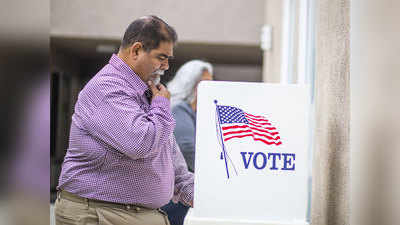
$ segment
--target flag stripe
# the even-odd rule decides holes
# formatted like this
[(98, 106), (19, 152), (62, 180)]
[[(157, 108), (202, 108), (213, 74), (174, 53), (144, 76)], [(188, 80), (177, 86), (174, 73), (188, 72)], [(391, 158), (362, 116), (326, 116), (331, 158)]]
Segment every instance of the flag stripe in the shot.
[(253, 134), (254, 135), (255, 135), (259, 136), (264, 137), (270, 140), (279, 140), (280, 138), (280, 136), (272, 137), (268, 135), (264, 134), (257, 133), (251, 130), (237, 130), (239, 131), (234, 131), (223, 133), (224, 136), (227, 136), (233, 134), (238, 134), (247, 133), (249, 132)]
[[(272, 130), (276, 130), (276, 128), (274, 127), (262, 127), (263, 129)], [(249, 122), (249, 124), (257, 127), (261, 127), (256, 124)]]
[(225, 132), (227, 130), (239, 129), (243, 128), (244, 129), (248, 128), (261, 132), (266, 133), (270, 135), (274, 136), (280, 133), (276, 132), (272, 132), (266, 129), (255, 127), (247, 125), (241, 125), (243, 126), (237, 125), (230, 126), (224, 125), (222, 128), (223, 131)]
[(262, 116), (258, 116), (247, 113), (244, 114), (247, 115), (257, 118), (264, 118), (264, 119), (266, 118)]
[(254, 138), (255, 141), (261, 141), (265, 143), (266, 144), (270, 145), (274, 144), (278, 146), (282, 144), (282, 142), (280, 141), (276, 143), (274, 142), (269, 142), (262, 139)]
[(252, 122), (255, 123), (262, 125), (273, 125), (271, 123), (267, 122), (259, 122), (259, 119), (258, 121), (256, 120), (252, 120), (254, 119), (247, 118), (247, 120)]
[(224, 133), (222, 134), (225, 135), (236, 134), (240, 133), (251, 132), (251, 130), (249, 129), (245, 129), (247, 130), (242, 130), (232, 131)]
[(274, 145), (279, 145), (283, 143), (281, 141), (277, 142), (270, 142), (261, 138), (253, 138), (255, 137), (251, 134), (246, 134), (244, 135), (240, 135), (228, 137), (229, 138), (224, 138), (224, 141), (227, 141), (234, 138), (238, 138), (251, 137), (252, 135), (253, 139), (253, 140), (257, 141), (261, 141), (269, 145), (276, 144)]
[(249, 119), (256, 121), (264, 122), (268, 122), (268, 120), (266, 119), (254, 118), (256, 117), (248, 116), (246, 114), (246, 118)]
[(246, 128), (249, 126), (247, 125), (241, 125), (243, 126), (237, 125), (233, 125), (235, 126), (226, 126), (222, 127), (222, 130), (224, 130), (236, 128)]
[(276, 135), (280, 133), (278, 132), (271, 132), (267, 130), (263, 130), (255, 127), (252, 127), (252, 129), (262, 132), (269, 133), (267, 134)]
[(244, 134), (246, 135), (242, 135), (232, 136), (224, 139), (224, 141), (227, 141), (233, 138), (241, 138), (250, 136), (254, 136), (251, 134)]
[(261, 136), (266, 138), (270, 140), (280, 140), (280, 136), (274, 137), (273, 137), (266, 135), (258, 133), (253, 132), (254, 135)]

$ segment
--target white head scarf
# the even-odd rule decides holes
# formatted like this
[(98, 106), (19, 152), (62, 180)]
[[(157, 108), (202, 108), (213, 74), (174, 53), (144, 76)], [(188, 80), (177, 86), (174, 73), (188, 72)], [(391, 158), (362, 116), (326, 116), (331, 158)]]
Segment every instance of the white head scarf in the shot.
[(168, 84), (167, 82), (167, 87), (170, 92), (171, 96), (171, 106), (174, 106), (179, 103), (184, 101), (190, 104), (194, 100), (195, 96), (195, 88), (196, 84), (200, 81), (204, 70), (206, 70), (212, 74), (212, 69), (213, 69), (211, 64), (200, 60), (192, 60), (187, 62), (180, 67), (177, 72), (174, 78)]

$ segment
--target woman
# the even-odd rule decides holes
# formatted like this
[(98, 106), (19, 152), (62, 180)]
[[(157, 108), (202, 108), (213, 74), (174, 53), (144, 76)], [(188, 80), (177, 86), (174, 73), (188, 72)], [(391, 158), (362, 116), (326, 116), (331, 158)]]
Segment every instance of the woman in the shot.
[[(176, 126), (174, 132), (176, 140), (188, 166), (189, 171), (194, 172), (195, 167), (194, 163), (195, 149), (196, 112), (197, 110), (197, 86), (201, 80), (213, 80), (212, 72), (213, 69), (211, 64), (200, 60), (194, 60), (187, 62), (179, 68), (173, 80), (168, 83), (167, 87), (171, 94), (171, 100), (172, 112), (176, 122)], [(176, 204), (171, 201), (170, 203), (162, 207), (162, 208), (168, 215), (171, 225), (182, 225), (185, 217), (189, 208), (181, 203)]]

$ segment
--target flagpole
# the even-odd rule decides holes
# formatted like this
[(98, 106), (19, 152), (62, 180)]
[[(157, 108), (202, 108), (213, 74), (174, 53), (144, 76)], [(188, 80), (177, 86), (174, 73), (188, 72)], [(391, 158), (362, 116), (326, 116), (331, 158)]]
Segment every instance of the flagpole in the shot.
[(220, 131), (220, 135), (219, 135), (221, 140), (222, 146), (224, 157), (226, 169), (227, 175), (228, 180), (229, 178), (229, 173), (226, 154), (224, 143), (224, 141), (222, 137), (222, 132), (220, 120), (220, 116), (217, 103), (217, 100), (214, 100), (214, 102), (216, 106), (216, 111), (218, 119), (218, 126)]

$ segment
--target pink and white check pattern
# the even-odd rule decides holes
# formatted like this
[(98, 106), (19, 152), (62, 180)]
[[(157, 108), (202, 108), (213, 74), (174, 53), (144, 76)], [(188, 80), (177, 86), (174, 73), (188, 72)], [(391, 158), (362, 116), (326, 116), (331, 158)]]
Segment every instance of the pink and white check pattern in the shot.
[(187, 204), (193, 200), (193, 174), (188, 171), (183, 157), (173, 135), (175, 123), (171, 113), (168, 99), (158, 96), (149, 103), (144, 94), (148, 87), (118, 56), (114, 54), (107, 65), (100, 70), (87, 84), (80, 93), (76, 103), (71, 125), (69, 145), (62, 167), (58, 188), (87, 198), (120, 203), (141, 205), (150, 208), (158, 208), (169, 202), (173, 198)]

